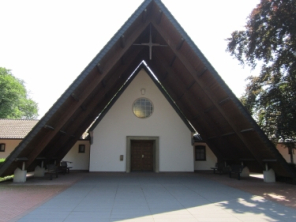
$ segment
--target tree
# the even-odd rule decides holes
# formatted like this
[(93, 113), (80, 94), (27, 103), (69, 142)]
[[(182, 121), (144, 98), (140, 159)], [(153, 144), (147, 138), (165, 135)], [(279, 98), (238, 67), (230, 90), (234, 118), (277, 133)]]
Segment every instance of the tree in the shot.
[(23, 118), (32, 119), (37, 118), (38, 114), (38, 110), (37, 103), (28, 97), (28, 94), (23, 81), (14, 77), (8, 69), (0, 67), (0, 118), (12, 118), (10, 119)]
[(284, 141), (289, 140), (295, 140), (296, 136), (296, 0), (261, 0), (260, 4), (254, 9), (248, 18), (244, 31), (234, 31), (228, 39), (227, 51), (234, 57), (239, 60), (242, 65), (247, 65), (254, 68), (259, 64), (263, 64), (259, 76), (249, 76), (245, 93), (241, 100), (248, 110), (255, 118), (258, 123), (270, 139), (277, 141), (280, 139)]

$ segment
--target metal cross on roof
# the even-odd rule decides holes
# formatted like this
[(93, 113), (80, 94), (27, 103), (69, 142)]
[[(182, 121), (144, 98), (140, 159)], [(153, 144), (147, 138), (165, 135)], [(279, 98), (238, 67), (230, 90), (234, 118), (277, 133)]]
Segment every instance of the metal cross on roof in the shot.
[(165, 47), (168, 45), (162, 45), (158, 43), (154, 43), (152, 42), (152, 38), (151, 23), (150, 25), (150, 29), (149, 42), (147, 43), (134, 44), (132, 45), (144, 46), (148, 46), (149, 48), (149, 59), (152, 60), (152, 47), (154, 46)]

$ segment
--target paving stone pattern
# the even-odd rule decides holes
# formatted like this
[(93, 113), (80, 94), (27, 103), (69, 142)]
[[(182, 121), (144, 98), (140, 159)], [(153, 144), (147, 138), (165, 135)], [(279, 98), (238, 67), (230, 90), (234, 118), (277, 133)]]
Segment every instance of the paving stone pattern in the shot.
[(58, 178), (51, 181), (47, 176), (43, 178), (28, 178), (26, 183), (14, 183), (10, 181), (0, 183), (0, 222), (15, 221), (23, 215), (27, 214), (27, 213), (63, 191), (69, 187), (74, 183), (82, 178), (86, 174), (79, 173), (75, 174), (67, 175), (62, 175)]
[(98, 222), (103, 221), (153, 221), (157, 222), (162, 221), (225, 221), (229, 222), (236, 221), (296, 221), (296, 210), (290, 207), (285, 206), (256, 195), (222, 184), (216, 181), (210, 180), (200, 174), (188, 173), (161, 173), (157, 174), (151, 173), (132, 173), (128, 174), (114, 173), (88, 173), (79, 181), (24, 216), (18, 220), (19, 222), (50, 221), (70, 222), (85, 221), (89, 222), (94, 221)]

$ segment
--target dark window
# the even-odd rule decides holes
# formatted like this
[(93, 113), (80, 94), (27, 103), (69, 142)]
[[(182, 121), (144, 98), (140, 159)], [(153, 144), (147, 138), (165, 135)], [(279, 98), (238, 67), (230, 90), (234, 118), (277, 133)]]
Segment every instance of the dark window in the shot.
[(84, 144), (80, 144), (79, 147), (79, 148), (78, 152), (81, 153), (85, 153), (85, 145)]
[(195, 160), (198, 161), (205, 161), (206, 159), (206, 147), (204, 146), (195, 146)]
[(5, 145), (6, 144), (2, 143), (0, 145), (0, 152), (5, 152)]

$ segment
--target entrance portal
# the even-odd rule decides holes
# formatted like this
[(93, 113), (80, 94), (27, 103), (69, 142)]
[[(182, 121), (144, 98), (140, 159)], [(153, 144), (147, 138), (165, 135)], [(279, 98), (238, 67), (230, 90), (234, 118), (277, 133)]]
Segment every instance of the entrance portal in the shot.
[(132, 140), (131, 143), (131, 171), (153, 171), (153, 141), (151, 140)]
[(126, 172), (137, 171), (148, 171), (159, 172), (159, 137), (151, 136), (127, 136), (126, 153)]

